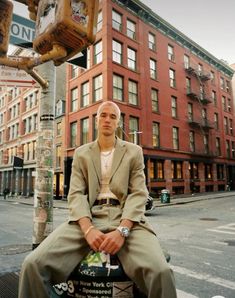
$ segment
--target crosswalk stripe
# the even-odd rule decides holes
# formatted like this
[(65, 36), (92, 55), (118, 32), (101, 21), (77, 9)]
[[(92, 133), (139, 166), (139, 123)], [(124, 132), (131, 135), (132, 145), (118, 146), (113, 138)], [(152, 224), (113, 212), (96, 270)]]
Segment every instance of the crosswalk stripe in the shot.
[(210, 231), (220, 233), (228, 234), (235, 235), (235, 231), (233, 232), (228, 231), (224, 230), (214, 229), (207, 229), (207, 231)]
[(200, 297), (196, 296), (193, 295), (178, 289), (177, 290), (177, 298), (198, 298)]
[(235, 282), (233, 281), (225, 280), (221, 278), (217, 277), (214, 277), (209, 274), (204, 274), (198, 273), (194, 271), (189, 270), (189, 269), (177, 266), (171, 265), (172, 270), (177, 273), (191, 277), (199, 280), (203, 280), (208, 282), (211, 283), (227, 288), (234, 290), (235, 290)]
[(234, 235), (235, 233), (235, 223), (230, 223), (230, 224), (219, 226), (216, 227), (211, 229), (206, 229), (209, 231), (220, 233), (230, 234)]

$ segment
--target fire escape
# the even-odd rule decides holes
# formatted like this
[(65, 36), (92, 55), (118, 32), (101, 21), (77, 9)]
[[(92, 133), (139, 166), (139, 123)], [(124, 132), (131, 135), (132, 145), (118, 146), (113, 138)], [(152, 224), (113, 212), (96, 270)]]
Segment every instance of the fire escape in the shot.
[[(207, 156), (208, 157), (212, 157), (216, 155), (213, 152), (209, 150), (209, 136), (210, 130), (214, 129), (214, 123), (207, 118), (207, 112), (208, 106), (212, 101), (212, 100), (207, 91), (208, 87), (208, 82), (211, 78), (210, 74), (203, 71), (202, 67), (197, 67), (193, 65), (185, 66), (185, 70), (188, 76), (188, 81), (186, 89), (186, 93), (188, 97), (192, 100), (193, 106), (194, 107), (192, 111), (188, 112), (188, 125), (196, 131), (202, 135), (204, 144), (204, 150), (196, 150), (192, 151), (192, 154), (199, 155)], [(194, 116), (195, 113), (198, 116)]]

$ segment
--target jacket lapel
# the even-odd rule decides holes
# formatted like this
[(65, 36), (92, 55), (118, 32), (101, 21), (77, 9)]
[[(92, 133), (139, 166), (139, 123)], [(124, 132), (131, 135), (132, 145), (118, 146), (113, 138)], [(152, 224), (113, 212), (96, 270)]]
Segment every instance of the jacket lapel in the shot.
[(101, 182), (101, 168), (100, 155), (100, 151), (99, 146), (97, 141), (96, 141), (92, 143), (90, 149), (90, 156), (94, 166), (99, 182), (100, 184)]
[(120, 163), (126, 150), (126, 147), (124, 143), (118, 138), (116, 138), (116, 147), (114, 153), (112, 165), (112, 168), (110, 178), (111, 179), (114, 174), (119, 166)]

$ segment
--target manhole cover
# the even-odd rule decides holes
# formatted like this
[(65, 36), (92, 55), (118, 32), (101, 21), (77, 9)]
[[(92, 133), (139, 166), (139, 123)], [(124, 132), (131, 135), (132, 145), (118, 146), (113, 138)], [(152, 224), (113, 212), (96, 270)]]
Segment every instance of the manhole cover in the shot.
[(9, 245), (1, 247), (0, 248), (0, 255), (12, 255), (19, 254), (29, 251), (33, 250), (32, 249), (32, 245), (30, 244), (21, 244), (17, 245)]
[(200, 220), (209, 221), (217, 221), (219, 219), (215, 218), (200, 218)]
[(235, 246), (235, 240), (228, 240), (223, 242), (227, 243), (229, 246)]

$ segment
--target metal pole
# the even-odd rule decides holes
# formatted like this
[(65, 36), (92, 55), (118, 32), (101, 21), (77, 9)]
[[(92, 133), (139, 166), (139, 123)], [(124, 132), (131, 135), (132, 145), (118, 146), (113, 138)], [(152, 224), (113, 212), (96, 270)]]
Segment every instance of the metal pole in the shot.
[(53, 177), (54, 173), (53, 166), (54, 128), (54, 120), (55, 90), (54, 86), (55, 82), (54, 78), (55, 70), (53, 62), (48, 62), (39, 67), (42, 77), (48, 81), (48, 87), (42, 87), (41, 93), (41, 97), (39, 105), (39, 117), (40, 115), (39, 129), (36, 146), (36, 170), (34, 198), (34, 208), (33, 231), (33, 240), (32, 249), (36, 248), (53, 230)]

